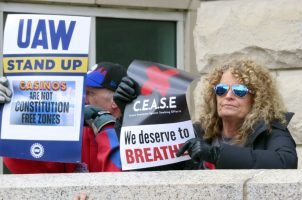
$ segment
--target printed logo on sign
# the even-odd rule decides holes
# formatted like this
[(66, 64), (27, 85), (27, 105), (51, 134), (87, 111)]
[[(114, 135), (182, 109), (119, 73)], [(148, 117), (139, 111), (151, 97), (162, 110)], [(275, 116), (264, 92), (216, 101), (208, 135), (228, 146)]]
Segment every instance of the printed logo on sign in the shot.
[(148, 79), (143, 85), (141, 89), (141, 94), (144, 95), (149, 95), (156, 91), (162, 96), (160, 99), (152, 99), (136, 100), (133, 106), (133, 110), (136, 112), (141, 111), (148, 111), (160, 109), (175, 109), (177, 108), (176, 103), (176, 96), (174, 96), (166, 97), (167, 94), (170, 88), (170, 84), (169, 79), (173, 76), (177, 75), (180, 73), (176, 70), (172, 69), (170, 69), (163, 71), (156, 66), (152, 65), (154, 66), (151, 66), (146, 69), (146, 73), (148, 77)]
[[(39, 19), (36, 27), (32, 27), (32, 19), (27, 19), (25, 22), (25, 19), (20, 19), (19, 23), (18, 32), (18, 37), (17, 41), (18, 47), (23, 48), (36, 48), (39, 46), (45, 49), (49, 49), (49, 45), (53, 49), (58, 49), (61, 41), (62, 50), (68, 50), (69, 46), (75, 27), (76, 21), (71, 21), (68, 29), (65, 20), (60, 20), (56, 26), (54, 20)], [(49, 29), (49, 34), (47, 33)], [(33, 37), (30, 35), (33, 34)]]
[(31, 155), (35, 158), (41, 158), (44, 154), (44, 147), (39, 143), (35, 143), (31, 146), (30, 151)]
[(169, 78), (178, 74), (179, 74), (179, 72), (173, 69), (169, 69), (165, 71), (161, 71), (157, 66), (151, 66), (146, 69), (146, 73), (149, 79), (144, 84), (141, 89), (141, 94), (143, 95), (147, 95), (151, 94), (154, 90), (156, 90), (163, 96), (165, 96), (170, 87)]

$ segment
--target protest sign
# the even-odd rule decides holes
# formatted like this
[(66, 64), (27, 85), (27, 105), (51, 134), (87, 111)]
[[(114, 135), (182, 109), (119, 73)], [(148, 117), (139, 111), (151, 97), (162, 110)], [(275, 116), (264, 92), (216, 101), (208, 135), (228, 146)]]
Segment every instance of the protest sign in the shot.
[(9, 157), (36, 160), (67, 162), (80, 162), (81, 158), (81, 138), (83, 122), (83, 116), (82, 112), (84, 107), (83, 97), (85, 76), (88, 68), (88, 57), (90, 26), (90, 18), (86, 17), (41, 15), (25, 15), (13, 14), (7, 16), (4, 33), (3, 62), (4, 75), (9, 79), (9, 86), (13, 93), (11, 102), (1, 106), (0, 114), (1, 120), (0, 155)]
[(175, 163), (190, 159), (188, 155), (177, 158), (175, 154), (185, 141), (195, 137), (191, 119), (189, 113), (186, 98), (186, 91), (191, 82), (197, 77), (171, 67), (156, 63), (135, 60), (137, 61), (132, 62), (128, 69), (128, 75), (138, 83), (138, 90), (140, 94), (132, 103), (126, 106), (123, 121), (123, 126), (121, 130), (120, 145), (122, 168), (124, 170), (147, 168)]

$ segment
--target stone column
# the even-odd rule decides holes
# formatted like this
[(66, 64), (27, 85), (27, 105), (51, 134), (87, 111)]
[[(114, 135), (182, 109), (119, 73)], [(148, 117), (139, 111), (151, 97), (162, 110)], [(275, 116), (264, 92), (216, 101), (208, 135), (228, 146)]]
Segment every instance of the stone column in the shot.
[[(230, 0), (228, 1), (203, 1), (198, 9), (197, 22), (194, 33), (197, 66), (199, 73), (205, 73), (212, 67), (231, 60), (243, 57), (247, 57), (254, 60), (258, 63), (268, 67), (275, 76), (280, 87), (280, 91), (289, 110), (296, 113), (289, 126), (298, 146), (298, 151), (301, 158), (302, 134), (302, 51), (302, 0), (255, 0), (251, 1), (237, 0)], [(196, 100), (198, 103), (198, 96)]]

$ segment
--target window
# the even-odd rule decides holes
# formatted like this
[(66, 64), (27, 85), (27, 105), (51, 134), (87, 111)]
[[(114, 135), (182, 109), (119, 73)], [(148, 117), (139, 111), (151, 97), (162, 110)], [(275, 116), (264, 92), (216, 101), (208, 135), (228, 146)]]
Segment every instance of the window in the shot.
[(151, 61), (160, 63), (172, 66), (176, 66), (176, 22), (170, 21), (140, 20), (130, 19), (102, 18), (96, 18), (96, 62), (107, 61), (116, 62), (128, 66), (135, 59)]

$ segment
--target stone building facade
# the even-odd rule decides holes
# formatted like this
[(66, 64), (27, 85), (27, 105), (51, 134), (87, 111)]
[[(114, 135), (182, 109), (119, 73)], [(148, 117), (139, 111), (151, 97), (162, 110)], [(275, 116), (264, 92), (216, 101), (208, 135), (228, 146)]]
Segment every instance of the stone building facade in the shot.
[[(288, 110), (295, 113), (294, 117), (289, 125), (289, 128), (296, 141), (299, 157), (301, 157), (302, 135), (302, 104), (300, 103), (302, 99), (302, 89), (300, 88), (302, 73), (302, 1), (298, 0), (255, 0), (251, 1), (241, 0), (226, 0), (222, 1), (202, 1), (197, 13), (197, 23), (194, 32), (194, 37), (197, 67), (198, 71), (202, 74), (206, 73), (208, 69), (216, 65), (227, 62), (233, 59), (243, 58), (249, 58), (254, 60), (258, 63), (268, 67), (276, 78), (281, 93), (286, 104)], [(198, 95), (194, 101), (198, 103)], [(301, 159), (299, 159), (299, 166), (301, 167)]]

